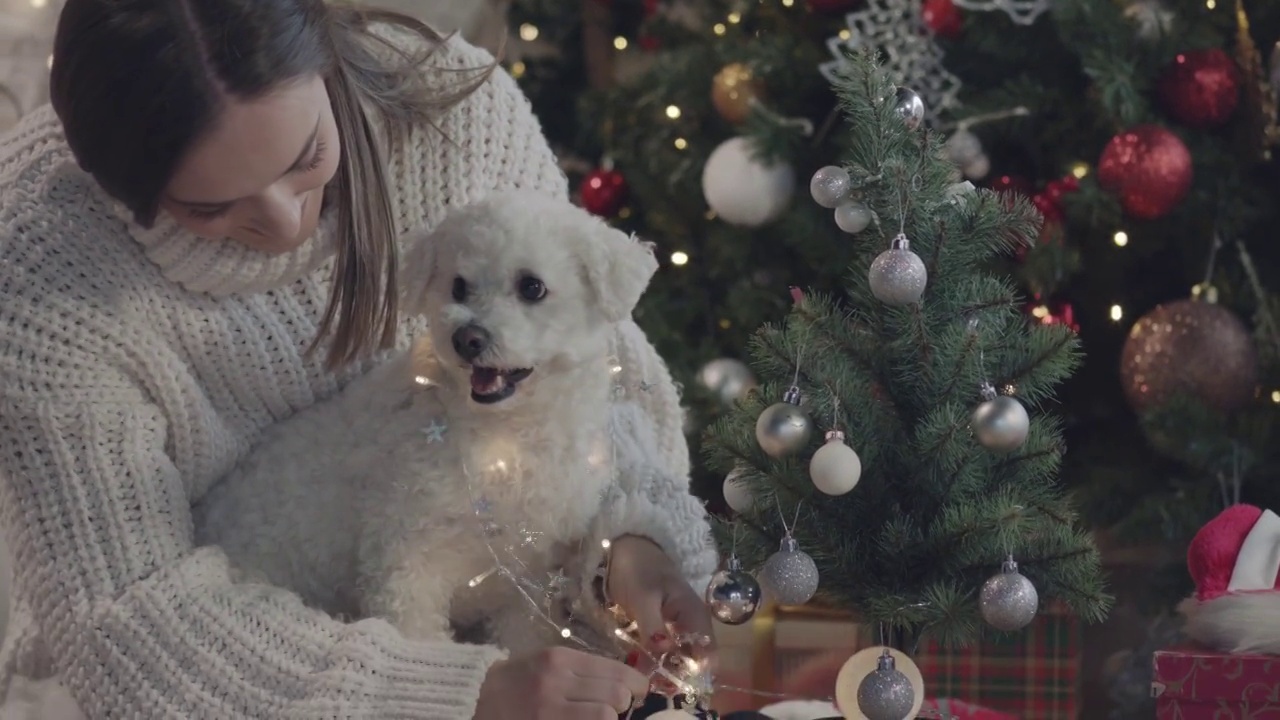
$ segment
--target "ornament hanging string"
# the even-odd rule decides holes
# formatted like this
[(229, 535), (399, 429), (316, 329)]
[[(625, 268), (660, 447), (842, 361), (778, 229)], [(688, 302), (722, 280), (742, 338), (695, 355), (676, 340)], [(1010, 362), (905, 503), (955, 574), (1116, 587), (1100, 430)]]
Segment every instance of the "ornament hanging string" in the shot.
[(750, 108), (777, 126), (797, 129), (803, 137), (809, 138), (813, 136), (815, 131), (813, 123), (809, 119), (801, 117), (785, 117), (775, 112), (757, 99), (753, 97), (747, 102)]
[(1261, 281), (1251, 255), (1244, 243), (1237, 239), (1236, 244), (1241, 264), (1244, 269), (1257, 303), (1258, 322), (1270, 346), (1272, 356), (1280, 356), (1280, 329), (1272, 312), (1271, 304), (1267, 302), (1267, 293)]
[(975, 126), (1017, 117), (1025, 117), (1030, 115), (1030, 110), (1023, 106), (1018, 106), (1011, 109), (974, 115), (950, 124), (958, 131), (966, 131)]

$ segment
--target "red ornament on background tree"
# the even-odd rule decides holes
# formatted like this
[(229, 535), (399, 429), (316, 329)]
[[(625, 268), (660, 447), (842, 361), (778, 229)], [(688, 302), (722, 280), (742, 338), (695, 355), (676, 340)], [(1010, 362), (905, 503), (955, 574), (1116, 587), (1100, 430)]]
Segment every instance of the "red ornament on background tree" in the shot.
[(849, 11), (853, 9), (860, 4), (860, 0), (807, 0), (808, 7), (814, 11), (821, 13), (833, 13)]
[(1222, 125), (1231, 117), (1239, 102), (1240, 73), (1235, 61), (1222, 50), (1217, 48), (1179, 53), (1163, 73), (1159, 81), (1158, 90), (1162, 104), (1168, 113), (1182, 124), (1195, 129), (1208, 129)]
[(1074, 332), (1079, 332), (1079, 326), (1074, 314), (1074, 308), (1070, 303), (1063, 300), (1056, 300), (1044, 301), (1036, 296), (1025, 308), (1027, 314), (1033, 322), (1044, 325), (1063, 325), (1069, 328)]
[(1140, 125), (1115, 136), (1106, 146), (1097, 165), (1098, 185), (1117, 196), (1125, 212), (1138, 219), (1156, 219), (1168, 214), (1184, 199), (1191, 186), (1193, 175), (1192, 159), (1189, 151), (1180, 138), (1165, 128), (1153, 125)]
[(624, 176), (619, 172), (611, 168), (599, 168), (587, 174), (580, 186), (581, 205), (591, 213), (604, 217), (613, 217), (620, 211), (627, 198), (628, 189)]
[(962, 33), (964, 24), (964, 17), (962, 11), (950, 0), (924, 0), (921, 7), (921, 18), (928, 28), (938, 37), (946, 39), (954, 39)]

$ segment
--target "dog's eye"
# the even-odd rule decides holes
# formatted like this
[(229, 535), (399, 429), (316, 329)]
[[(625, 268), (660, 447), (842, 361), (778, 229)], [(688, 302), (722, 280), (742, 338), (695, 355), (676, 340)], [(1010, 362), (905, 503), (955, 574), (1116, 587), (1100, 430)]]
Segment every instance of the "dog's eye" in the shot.
[(518, 288), (520, 295), (525, 301), (532, 302), (536, 302), (545, 298), (547, 294), (547, 289), (545, 283), (536, 277), (530, 276), (525, 276), (520, 279), (518, 283)]
[(460, 302), (464, 301), (467, 297), (468, 287), (466, 280), (460, 277), (454, 279), (452, 287), (452, 296), (455, 301)]

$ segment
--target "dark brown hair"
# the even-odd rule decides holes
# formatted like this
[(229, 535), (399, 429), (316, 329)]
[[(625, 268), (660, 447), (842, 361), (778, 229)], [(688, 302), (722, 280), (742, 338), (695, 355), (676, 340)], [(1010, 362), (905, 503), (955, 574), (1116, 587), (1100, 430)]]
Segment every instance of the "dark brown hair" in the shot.
[[(394, 343), (397, 323), (396, 232), (385, 154), (395, 151), (409, 127), (458, 102), (486, 80), (496, 64), (467, 77), (443, 93), (420, 82), (422, 66), (445, 39), (423, 23), (398, 13), (310, 0), (66, 0), (56, 32), (51, 75), (51, 100), (78, 163), (144, 227), (154, 224), (164, 190), (187, 150), (212, 126), (228, 98), (252, 100), (309, 74), (324, 77), (343, 147), (339, 169), (331, 189), (337, 205), (339, 234), (331, 295), (315, 342), (332, 336), (327, 361), (332, 368)], [(422, 38), (422, 52), (408, 50), (370, 30), (376, 24), (389, 25)], [(379, 123), (391, 146), (379, 147)]]

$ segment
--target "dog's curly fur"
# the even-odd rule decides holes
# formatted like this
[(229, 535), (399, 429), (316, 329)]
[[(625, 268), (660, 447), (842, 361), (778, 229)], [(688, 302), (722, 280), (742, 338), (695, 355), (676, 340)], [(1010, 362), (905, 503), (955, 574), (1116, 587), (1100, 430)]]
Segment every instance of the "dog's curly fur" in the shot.
[[(197, 535), (202, 544), (219, 544), (244, 573), (299, 592), (309, 602), (336, 614), (386, 617), (412, 638), (438, 638), (481, 620), (489, 622), (493, 640), (513, 651), (545, 642), (545, 636), (529, 636), (529, 612), (509, 586), (491, 581), (469, 590), (468, 581), (494, 566), (472, 503), (482, 495), (508, 533), (523, 525), (541, 535), (526, 557), (531, 572), (542, 572), (587, 535), (613, 471), (610, 424), (618, 422), (618, 403), (611, 402), (609, 344), (618, 323), (628, 317), (656, 268), (651, 248), (566, 203), (518, 192), (501, 194), (454, 213), (430, 234), (411, 242), (404, 273), (407, 309), (425, 314), (430, 332), (412, 347), (353, 382), (337, 396), (271, 429), (258, 450), (196, 507)], [(476, 367), (532, 371), (499, 401), (479, 393), (487, 383), (472, 379)], [(464, 328), (481, 328), (485, 341), (479, 354), (454, 335)], [(286, 477), (265, 474), (260, 467), (295, 469)]]

